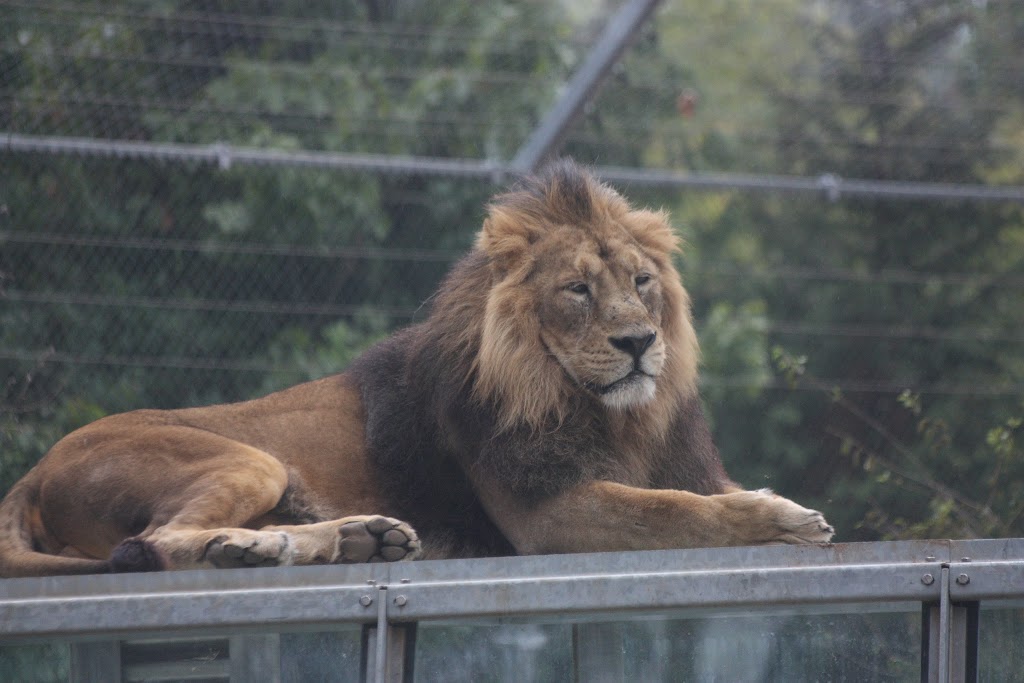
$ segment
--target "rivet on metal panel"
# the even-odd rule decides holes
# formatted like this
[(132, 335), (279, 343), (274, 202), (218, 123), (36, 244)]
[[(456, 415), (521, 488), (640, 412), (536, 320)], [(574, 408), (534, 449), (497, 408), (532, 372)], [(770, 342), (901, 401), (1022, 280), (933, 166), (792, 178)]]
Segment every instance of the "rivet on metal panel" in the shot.
[(399, 583), (406, 584), (410, 583), (411, 580), (408, 578), (402, 578)]
[(970, 583), (970, 578), (967, 574), (959, 574), (955, 582), (960, 585), (966, 585)]
[(970, 562), (972, 558), (968, 557), (962, 557), (961, 560), (961, 562)]
[(925, 573), (921, 578), (921, 582), (925, 585), (932, 585), (935, 580), (933, 575), (929, 573)]
[(929, 562), (935, 561), (937, 557), (929, 555), (931, 556), (926, 556), (925, 560)]
[(394, 600), (395, 604), (400, 607), (407, 604), (407, 600), (406, 596), (402, 595), (398, 595)]
[(366, 607), (370, 606), (373, 602), (373, 598), (369, 595), (364, 595), (360, 597), (359, 601), (362, 606)]

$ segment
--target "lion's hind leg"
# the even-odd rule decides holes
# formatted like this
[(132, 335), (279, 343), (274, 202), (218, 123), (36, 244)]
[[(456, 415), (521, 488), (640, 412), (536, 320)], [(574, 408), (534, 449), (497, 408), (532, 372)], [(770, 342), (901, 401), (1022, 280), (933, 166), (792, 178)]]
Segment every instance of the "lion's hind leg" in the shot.
[(220, 437), (205, 435), (208, 447), (218, 446), (221, 453), (180, 465), (179, 471), (171, 473), (158, 486), (174, 493), (150, 498), (161, 501), (152, 512), (152, 521), (146, 529), (115, 547), (110, 559), (113, 571), (144, 571), (163, 568), (176, 569), (215, 567), (275, 566), (293, 564), (294, 544), (286, 532), (247, 529), (250, 522), (263, 516), (276, 506), (288, 484), (287, 470), (279, 461), (260, 450)]
[[(262, 450), (217, 435), (189, 430), (187, 445), (204, 456), (178, 460), (175, 465), (143, 485), (140, 499), (160, 502), (151, 508), (151, 521), (144, 530), (115, 547), (109, 560), (112, 571), (150, 571), (164, 569), (263, 567), (312, 564), (349, 563), (411, 559), (419, 553), (420, 543), (414, 531), (405, 523), (382, 516), (354, 516), (331, 520), (284, 526), (263, 526), (260, 521), (272, 519), (289, 487), (293, 495), (302, 485), (291, 479), (285, 465)], [(181, 437), (181, 428), (173, 428), (167, 435)]]

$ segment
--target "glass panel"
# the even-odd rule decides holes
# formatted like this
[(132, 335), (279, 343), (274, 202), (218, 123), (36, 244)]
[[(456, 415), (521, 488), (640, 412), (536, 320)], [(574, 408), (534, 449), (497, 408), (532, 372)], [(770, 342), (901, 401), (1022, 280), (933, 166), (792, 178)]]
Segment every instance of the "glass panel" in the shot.
[(777, 615), (743, 615), (691, 618), (652, 616), (624, 621), (574, 624), (420, 625), (416, 646), (415, 675), (416, 681), (508, 681), (514, 683), (560, 680), (659, 681), (823, 681), (861, 683), (891, 681), (917, 681), (920, 677), (921, 616), (917, 604), (912, 611)]
[(978, 665), (979, 681), (984, 682), (1000, 683), (1007, 681), (1020, 680), (1021, 673), (1024, 669), (1024, 607), (988, 609), (983, 602), (979, 620), (979, 660)]
[(62, 643), (48, 644), (16, 645), (0, 646), (0, 681), (17, 681), (21, 683), (61, 683), (68, 679), (69, 665), (69, 650), (67, 645)]
[(23, 683), (61, 683), (70, 680), (71, 670), (79, 670), (87, 680), (113, 680), (120, 669), (122, 681), (228, 681), (276, 680), (282, 683), (307, 683), (311, 681), (360, 682), (361, 652), (361, 631), (358, 625), (331, 632), (292, 632), (280, 634), (248, 634), (240, 636), (182, 637), (123, 640), (118, 642), (95, 642), (22, 645), (0, 647), (0, 681)]
[(360, 681), (361, 651), (361, 632), (359, 627), (340, 631), (311, 633), (287, 633), (281, 635), (281, 683), (308, 683), (314, 681), (329, 681), (343, 683)]
[(688, 620), (649, 620), (631, 624), (623, 632), (625, 679), (652, 681), (846, 681), (861, 683), (872, 681), (919, 681), (921, 631), (920, 614), (916, 613), (897, 613), (717, 617)]
[(511, 681), (518, 683), (534, 683), (572, 680), (572, 626), (568, 624), (546, 624), (524, 623), (491, 625), (445, 625), (421, 624), (417, 632), (414, 668), (414, 680), (426, 683), (437, 681), (472, 681), (476, 683)]
[(211, 679), (228, 674), (230, 645), (228, 637), (218, 638), (166, 638), (147, 640), (122, 641), (119, 646), (111, 649), (101, 647), (94, 649), (94, 644), (76, 645), (72, 647), (72, 670), (81, 664), (85, 670), (98, 672), (96, 666), (111, 666), (104, 663), (104, 656), (108, 651), (120, 664), (123, 681), (163, 681), (181, 679), (186, 677)]

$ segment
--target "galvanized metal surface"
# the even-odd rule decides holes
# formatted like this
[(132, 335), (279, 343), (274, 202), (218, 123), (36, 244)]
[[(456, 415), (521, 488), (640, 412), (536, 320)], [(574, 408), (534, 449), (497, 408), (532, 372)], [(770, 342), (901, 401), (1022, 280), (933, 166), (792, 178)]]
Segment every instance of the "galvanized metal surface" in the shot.
[(204, 629), (229, 632), (242, 628), (281, 629), (331, 623), (374, 623), (381, 608), (390, 622), (499, 616), (584, 615), (589, 612), (778, 607), (854, 603), (941, 601), (944, 564), (950, 574), (949, 595), (953, 601), (1024, 598), (1024, 540), (938, 541), (734, 548), (504, 558), (327, 567), (191, 571), (132, 575), (0, 580), (0, 639), (84, 637)]
[(950, 594), (953, 600), (962, 601), (972, 601), (1010, 599), (1024, 599), (1024, 561), (1002, 560), (1004, 561), (985, 561), (965, 563), (951, 563), (950, 570), (953, 580), (950, 586)]
[(949, 661), (950, 617), (949, 584), (949, 568), (944, 565), (941, 569), (941, 579), (940, 584), (942, 588), (940, 595), (939, 620), (938, 677), (938, 683), (949, 683), (950, 679)]
[(202, 629), (236, 632), (247, 629), (271, 630), (297, 626), (344, 622), (371, 622), (377, 619), (377, 609), (361, 603), (361, 597), (377, 594), (375, 585), (386, 585), (389, 570), (381, 564), (326, 567), (298, 567), (275, 569), (209, 570), (126, 575), (82, 576), (0, 580), (0, 639), (113, 636), (145, 633), (191, 632)]
[[(0, 642), (65, 639), (78, 643), (75, 681), (101, 680), (120, 666), (116, 640), (206, 634), (273, 634), (295, 629), (332, 629), (346, 623), (364, 625), (370, 635), (364, 642), (363, 669), (368, 680), (403, 680), (410, 670), (416, 623), (427, 620), (459, 621), (479, 618), (566, 619), (582, 624), (603, 615), (628, 616), (682, 610), (684, 614), (714, 614), (739, 610), (775, 612), (810, 608), (824, 612), (924, 609), (926, 627), (922, 647), (922, 670), (925, 680), (973, 680), (977, 676), (978, 601), (1024, 601), (1024, 539), (971, 541), (923, 541), (815, 546), (783, 546), (525, 557), (325, 567), (173, 572), (151, 574), (0, 580)], [(231, 680), (246, 678), (235, 673), (244, 662), (233, 662)], [(272, 661), (277, 651), (266, 646), (263, 661)], [(272, 680), (274, 667), (259, 665), (258, 669)]]
[(391, 618), (400, 621), (426, 619), (553, 614), (599, 611), (757, 607), (826, 603), (939, 600), (940, 586), (921, 581), (925, 574), (939, 575), (941, 564), (950, 558), (950, 544), (939, 540), (871, 544), (839, 544), (827, 546), (774, 546), (487, 559), (458, 562), (420, 562), (392, 566), (392, 583), (402, 582), (406, 603), (392, 608)]
[(921, 580), (923, 572), (941, 570), (938, 564), (909, 565), (908, 564), (823, 567), (681, 571), (603, 575), (575, 575), (412, 583), (402, 588), (407, 598), (405, 605), (395, 607), (389, 616), (394, 620), (453, 619), (511, 615), (532, 616), (632, 610), (666, 610), (744, 607), (775, 607), (808, 604), (863, 602), (928, 601), (940, 598), (939, 584), (926, 585)]
[(374, 679), (375, 683), (384, 683), (386, 679), (387, 667), (387, 649), (388, 639), (387, 592), (387, 588), (378, 588), (378, 615), (375, 636), (375, 658)]

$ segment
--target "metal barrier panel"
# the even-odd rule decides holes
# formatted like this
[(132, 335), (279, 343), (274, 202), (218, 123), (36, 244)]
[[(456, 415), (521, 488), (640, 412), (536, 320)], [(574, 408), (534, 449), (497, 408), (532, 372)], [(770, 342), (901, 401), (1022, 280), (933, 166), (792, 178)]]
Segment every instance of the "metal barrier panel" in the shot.
[[(157, 680), (294, 681), (327, 676), (330, 680), (405, 681), (462, 680), (486, 675), (493, 680), (629, 680), (724, 675), (759, 680), (827, 675), (835, 680), (977, 680), (978, 671), (1005, 671), (1005, 663), (991, 661), (994, 643), (1006, 642), (1019, 632), (1024, 598), (1024, 540), (935, 541), (593, 554), (323, 567), (177, 572), (135, 575), (11, 579), (0, 584), (0, 675), (17, 670), (18, 680)], [(18, 644), (53, 643), (54, 661)], [(33, 678), (31, 656), (40, 657), (39, 675)], [(990, 623), (986, 603), (997, 605)]]

